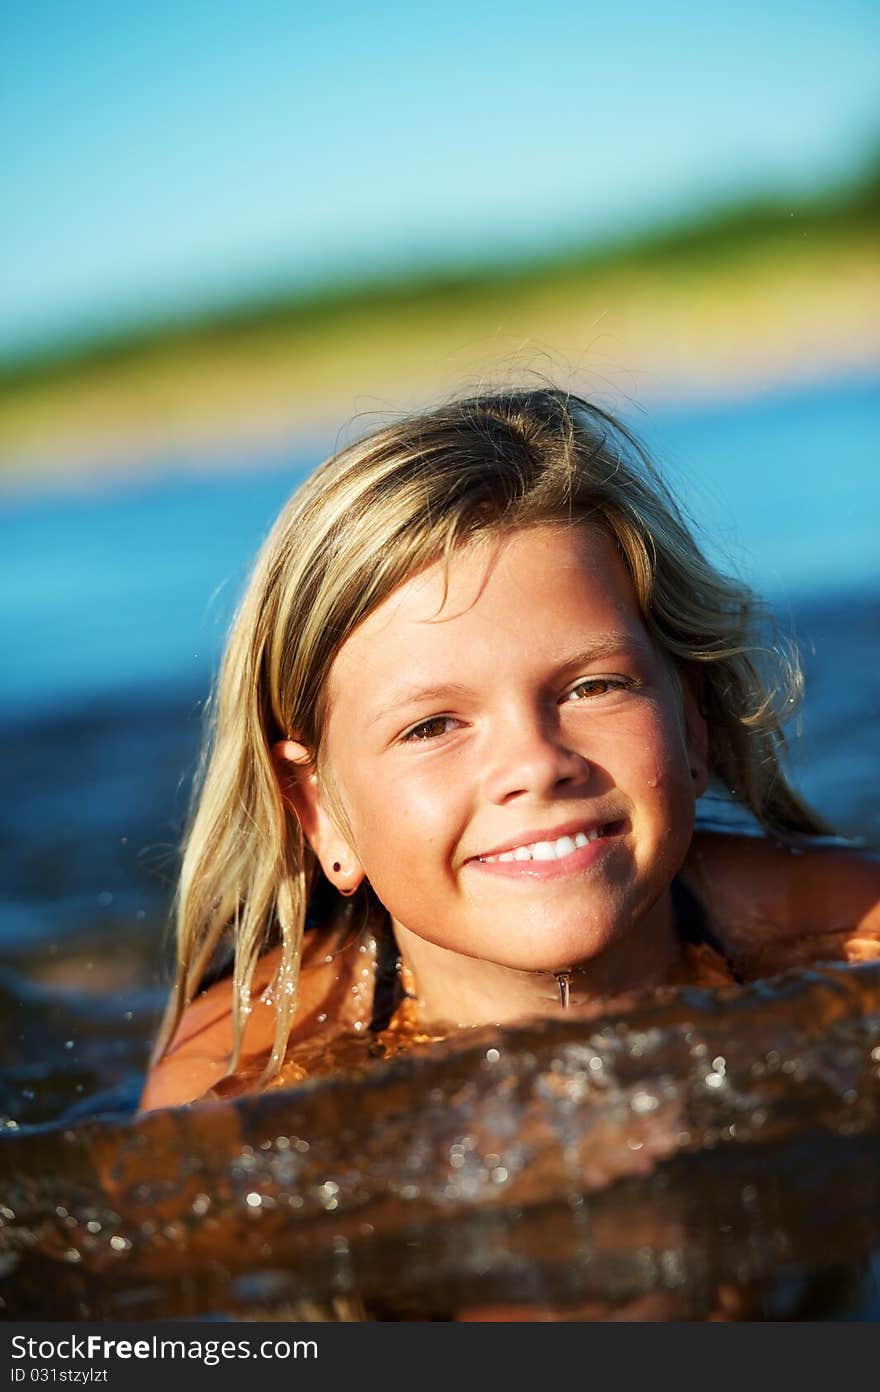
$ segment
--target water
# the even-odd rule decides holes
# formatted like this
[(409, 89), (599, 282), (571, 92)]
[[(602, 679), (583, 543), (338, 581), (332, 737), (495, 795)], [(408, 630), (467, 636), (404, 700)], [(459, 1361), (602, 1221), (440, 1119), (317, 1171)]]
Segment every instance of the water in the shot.
[[(616, 1173), (617, 1156), (637, 1137), (628, 1100), (600, 1137), (596, 1108), (573, 1108), (595, 1034), (566, 1012), (564, 1047), (503, 1032), (490, 1046), (511, 1064), (491, 1124), (508, 1129), (481, 1152), (498, 1160), (490, 1169), (517, 1175), (517, 1137), (527, 1125), (535, 1087), (547, 1103), (528, 1196), (498, 1180), (508, 1207), (487, 1204), (484, 1185), (450, 1216), (434, 1191), (421, 1209), (381, 1199), (381, 1176), (390, 1160), (370, 1137), (377, 1117), (363, 1119), (360, 1217), (373, 1231), (289, 1221), (254, 1246), (269, 1207), (242, 1216), (232, 1195), (243, 1127), (254, 1154), (273, 1156), (305, 1107), (312, 1145), (356, 1097), (327, 1083), (280, 1100), (246, 1099), (215, 1112), (219, 1148), (209, 1156), (198, 1141), (202, 1121), (89, 1121), (95, 1110), (117, 1116), (134, 1106), (167, 982), (169, 953), (162, 936), (176, 870), (176, 852), (200, 735), (201, 706), (248, 563), (283, 499), (320, 453), (291, 451), (289, 459), (255, 461), (213, 478), (173, 472), (104, 490), (9, 496), (0, 508), (0, 640), (5, 660), (0, 706), (0, 862), (4, 897), (0, 906), (0, 1112), (8, 1124), (3, 1151), (18, 1209), (6, 1232), (38, 1234), (25, 1260), (12, 1237), (3, 1297), (17, 1313), (241, 1311), (363, 1300), (400, 1318), (486, 1300), (508, 1304), (591, 1301), (607, 1310), (677, 1292), (694, 1317), (707, 1318), (719, 1284), (745, 1289), (763, 1318), (811, 1309), (824, 1317), (871, 1308), (877, 1203), (868, 1173), (876, 1158), (876, 981), (871, 968), (839, 970), (849, 1012), (825, 1045), (793, 1028), (794, 997), (751, 988), (722, 1007), (682, 996), (702, 1030), (716, 1017), (726, 1057), (757, 1029), (766, 1000), (772, 1002), (767, 1049), (806, 1071), (803, 1089), (784, 1073), (765, 1110), (789, 1118), (776, 1150), (751, 1133), (742, 1147), (712, 1140), (712, 1126), (737, 1126), (749, 1088), (722, 1089), (727, 1109), (689, 1145), (677, 1142), (635, 1179)], [(780, 617), (803, 641), (808, 695), (791, 750), (799, 787), (842, 831), (880, 848), (878, 714), (880, 707), (877, 520), (880, 486), (875, 451), (880, 415), (875, 383), (852, 384), (633, 421), (663, 460), (691, 509), (740, 572), (769, 593)], [(490, 1123), (477, 1055), (461, 1062), (454, 1049), (435, 1058), (383, 1066), (369, 1095), (380, 1109), (402, 1089), (414, 1119), (410, 1143), (438, 1184), (443, 1164), (437, 1130), (454, 1075), (470, 1099), (451, 1147)], [(665, 1079), (686, 1112), (695, 1095), (668, 1016), (659, 1015), (654, 1036), (663, 1055), (630, 1054), (633, 1030), (621, 1025), (611, 1080), (619, 1101), (621, 1060), (645, 1083)], [(164, 1248), (132, 1197), (171, 1146), (193, 1169), (192, 1192), (170, 1185)], [(585, 1186), (558, 1168), (582, 1152), (579, 1127), (608, 1169), (607, 1185)], [(805, 1180), (837, 1236), (810, 1243), (803, 1211), (784, 1195)], [(800, 972), (796, 987), (825, 1019), (825, 985)], [(108, 1176), (130, 1163), (137, 1180), (122, 1202)], [(667, 1243), (670, 1196), (690, 1216)], [(171, 1269), (194, 1222), (185, 1276)], [(552, 1270), (540, 1253), (554, 1245), (572, 1261)], [(627, 1216), (627, 1242), (605, 1238)], [(341, 1159), (324, 1150), (325, 1181)], [(870, 983), (854, 995), (846, 971)], [(200, 1214), (195, 1200), (206, 1193), (215, 1209)], [(757, 1211), (741, 1196), (757, 1184)], [(818, 1094), (836, 1088), (831, 1113)]]
[(561, 1009), (568, 1009), (570, 1005), (570, 972), (561, 972), (556, 975), (556, 980), (559, 992)]
[(266, 1094), (126, 1119), (82, 1121), (21, 1132), (0, 1146), (0, 1293), (10, 1317), (101, 1318), (227, 1315), (240, 1317), (432, 1319), (561, 1315), (578, 1318), (876, 1318), (880, 1313), (876, 1264), (880, 1235), (880, 964), (860, 967), (831, 966), (748, 987), (658, 992), (652, 1002), (609, 1017), (564, 1019), (506, 1030), (475, 1030), (360, 1073)]

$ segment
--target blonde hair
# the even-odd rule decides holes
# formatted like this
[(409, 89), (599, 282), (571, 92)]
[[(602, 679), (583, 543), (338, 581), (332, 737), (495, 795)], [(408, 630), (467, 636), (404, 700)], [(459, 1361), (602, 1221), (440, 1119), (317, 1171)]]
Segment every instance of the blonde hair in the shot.
[(333, 659), (352, 631), (404, 581), (469, 541), (500, 531), (550, 521), (600, 524), (613, 537), (628, 568), (646, 627), (678, 672), (688, 665), (700, 673), (701, 704), (709, 729), (709, 768), (722, 785), (774, 835), (828, 830), (789, 786), (781, 770), (782, 728), (800, 694), (800, 674), (794, 654), (760, 639), (763, 608), (747, 587), (722, 575), (705, 559), (673, 497), (635, 437), (609, 413), (561, 390), (523, 389), (458, 400), (383, 428), (327, 460), (289, 499), (263, 547), (233, 626), (212, 704), (210, 732), (182, 864), (177, 901), (177, 975), (154, 1056), (160, 1057), (226, 934), (234, 938), (234, 1047), (228, 1071), (237, 1068), (256, 960), (275, 935), (281, 935), (276, 1034), (265, 1077), (278, 1073), (294, 1017), (306, 906), (318, 867), (294, 814), (283, 800), (269, 750), (276, 739), (293, 737), (308, 747), (332, 807), (336, 805), (321, 755), (327, 681)]

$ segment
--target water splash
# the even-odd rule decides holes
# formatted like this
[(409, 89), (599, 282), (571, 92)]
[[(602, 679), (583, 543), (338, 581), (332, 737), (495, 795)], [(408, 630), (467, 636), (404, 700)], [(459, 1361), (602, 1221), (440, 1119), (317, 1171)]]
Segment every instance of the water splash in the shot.
[(290, 1318), (446, 1318), (473, 1310), (562, 1311), (562, 1318), (793, 1318), (866, 1313), (862, 1273), (880, 1249), (880, 965), (813, 968), (744, 987), (664, 989), (626, 1009), (589, 1018), (576, 1006), (564, 1018), (507, 1029), (481, 1029), (348, 1073), (291, 1088), (128, 1118), (83, 1119), (63, 1126), (21, 1127), (0, 1145), (0, 1291), (9, 1318), (157, 1318), (278, 1313)]

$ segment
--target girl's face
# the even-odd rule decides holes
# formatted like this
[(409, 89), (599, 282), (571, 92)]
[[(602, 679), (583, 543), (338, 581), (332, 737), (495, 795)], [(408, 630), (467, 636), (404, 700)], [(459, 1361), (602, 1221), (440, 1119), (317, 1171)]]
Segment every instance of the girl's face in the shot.
[(521, 529), (454, 553), (447, 572), (438, 564), (406, 583), (365, 620), (341, 648), (330, 671), (326, 760), (348, 823), (344, 837), (331, 832), (325, 810), (314, 840), (328, 874), (339, 845), (348, 866), (365, 875), (397, 924), (414, 936), (460, 956), (527, 971), (561, 970), (592, 961), (627, 935), (668, 912), (666, 891), (692, 840), (695, 792), (701, 786), (701, 723), (688, 694), (683, 698), (643, 625), (628, 575), (612, 540), (597, 527), (546, 524)]

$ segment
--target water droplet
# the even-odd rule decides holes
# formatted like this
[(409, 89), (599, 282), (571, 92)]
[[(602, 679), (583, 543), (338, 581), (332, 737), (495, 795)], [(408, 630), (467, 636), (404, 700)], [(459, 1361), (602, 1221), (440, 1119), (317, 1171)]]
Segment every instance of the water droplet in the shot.
[(570, 971), (565, 971), (554, 974), (559, 992), (561, 1007), (565, 1009), (569, 1008), (570, 1002)]
[(631, 1100), (631, 1109), (637, 1114), (641, 1115), (649, 1113), (656, 1110), (659, 1105), (659, 1099), (652, 1094), (645, 1091), (638, 1091), (633, 1096)]
[(66, 1040), (64, 1046), (65, 1050), (72, 1050), (74, 1047), (74, 1040)]
[(261, 1207), (262, 1203), (262, 1196), (259, 1192), (251, 1191), (246, 1196), (246, 1202), (248, 1206), (255, 1209)]
[(205, 1193), (199, 1193), (194, 1198), (191, 1206), (194, 1213), (200, 1216), (205, 1214), (209, 1209), (211, 1202), (210, 1196)]
[(70, 1263), (78, 1263), (81, 1259), (81, 1254), (75, 1249), (67, 1249), (64, 1254), (64, 1260)]
[(110, 1247), (117, 1251), (125, 1251), (131, 1248), (131, 1242), (123, 1236), (119, 1235), (115, 1235), (110, 1238)]
[(103, 1230), (101, 1223), (96, 1220), (89, 1220), (86, 1225), (88, 1231), (93, 1234), (96, 1234)]
[(706, 1087), (716, 1088), (716, 1089), (722, 1086), (725, 1080), (723, 1075), (718, 1073), (713, 1072), (706, 1075), (704, 1080)]
[(501, 1056), (499, 1050), (495, 1048), (491, 1048), (487, 1050), (485, 1057), (487, 1063), (493, 1064), (498, 1062)]

